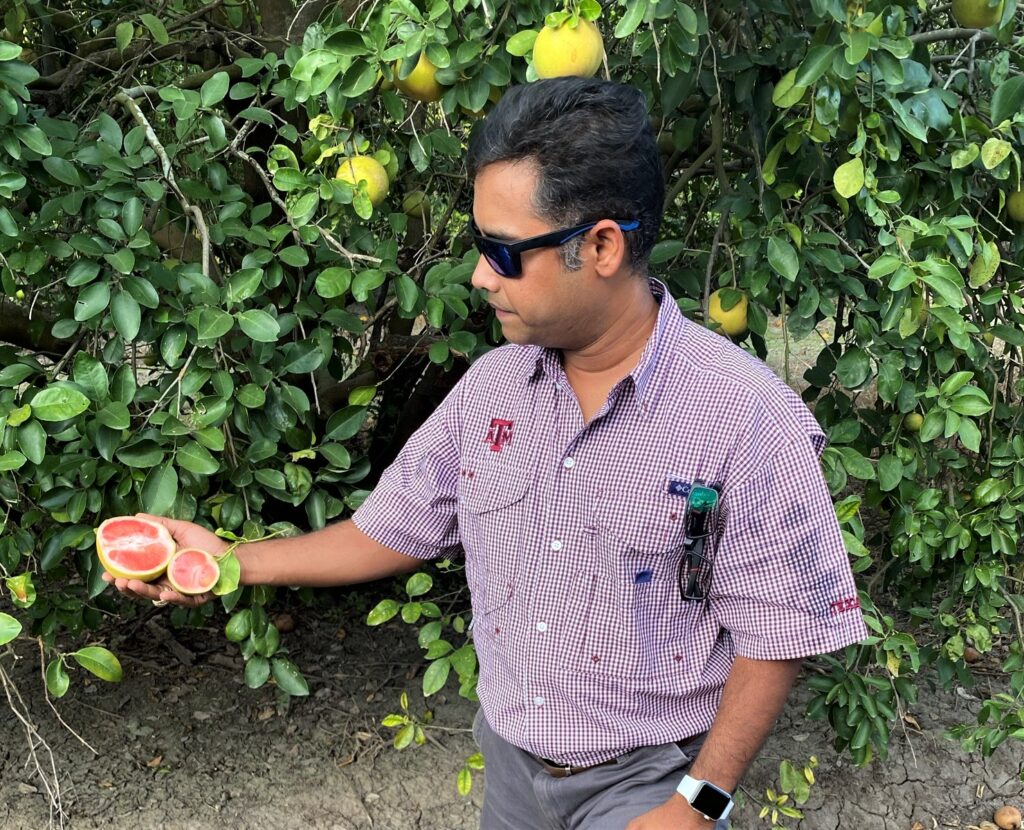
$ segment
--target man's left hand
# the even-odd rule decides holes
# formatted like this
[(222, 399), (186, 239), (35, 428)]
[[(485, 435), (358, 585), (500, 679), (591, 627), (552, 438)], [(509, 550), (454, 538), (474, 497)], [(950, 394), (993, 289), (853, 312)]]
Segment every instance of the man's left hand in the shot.
[(634, 819), (626, 826), (626, 830), (710, 830), (715, 827), (715, 822), (706, 819), (691, 807), (687, 801), (679, 794), (674, 794), (668, 801)]

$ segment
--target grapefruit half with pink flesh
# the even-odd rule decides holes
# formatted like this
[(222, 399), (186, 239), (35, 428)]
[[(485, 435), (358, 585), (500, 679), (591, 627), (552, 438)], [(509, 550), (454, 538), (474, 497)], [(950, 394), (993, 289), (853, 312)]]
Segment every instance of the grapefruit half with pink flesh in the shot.
[(176, 547), (170, 532), (162, 524), (148, 519), (127, 516), (111, 518), (103, 522), (96, 531), (96, 543), (99, 560), (109, 574), (117, 578), (136, 579), (146, 582), (152, 581), (164, 573)]
[(194, 595), (205, 593), (213, 589), (220, 576), (219, 564), (211, 554), (199, 549), (189, 548), (178, 551), (171, 559), (167, 567), (167, 577), (173, 588), (181, 594)]

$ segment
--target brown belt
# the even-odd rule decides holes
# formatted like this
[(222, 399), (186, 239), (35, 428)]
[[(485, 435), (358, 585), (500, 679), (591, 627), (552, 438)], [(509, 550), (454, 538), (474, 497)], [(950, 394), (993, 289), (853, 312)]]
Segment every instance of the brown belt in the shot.
[[(617, 759), (613, 758), (600, 763), (588, 766), (575, 766), (559, 765), (546, 759), (541, 758), (537, 756), (533, 756), (542, 766), (547, 773), (553, 778), (559, 779), (582, 773), (595, 768), (612, 765), (617, 763)], [(674, 742), (682, 749), (693, 742), (695, 738), (690, 738)]]
[(616, 764), (616, 758), (598, 764), (587, 766), (572, 766), (558, 765), (544, 759), (537, 757), (538, 762), (542, 765), (547, 773), (553, 778), (559, 779), (579, 774), (586, 771), (596, 768)]

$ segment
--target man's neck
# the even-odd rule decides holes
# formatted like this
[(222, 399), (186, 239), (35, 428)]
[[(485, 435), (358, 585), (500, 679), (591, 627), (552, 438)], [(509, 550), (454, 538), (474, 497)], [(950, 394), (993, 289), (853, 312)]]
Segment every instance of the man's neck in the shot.
[(627, 295), (621, 311), (594, 341), (578, 350), (562, 350), (563, 366), (572, 385), (605, 384), (610, 380), (612, 385), (631, 371), (638, 361), (656, 325), (659, 307), (646, 281), (637, 280), (637, 287)]

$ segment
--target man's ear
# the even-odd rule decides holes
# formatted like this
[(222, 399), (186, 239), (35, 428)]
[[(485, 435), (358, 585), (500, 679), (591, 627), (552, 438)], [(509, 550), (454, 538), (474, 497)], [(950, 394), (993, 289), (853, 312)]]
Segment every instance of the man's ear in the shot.
[(590, 239), (594, 246), (594, 267), (597, 274), (602, 277), (609, 277), (614, 275), (627, 265), (629, 257), (628, 245), (624, 233), (618, 224), (611, 220), (600, 220), (590, 232)]

